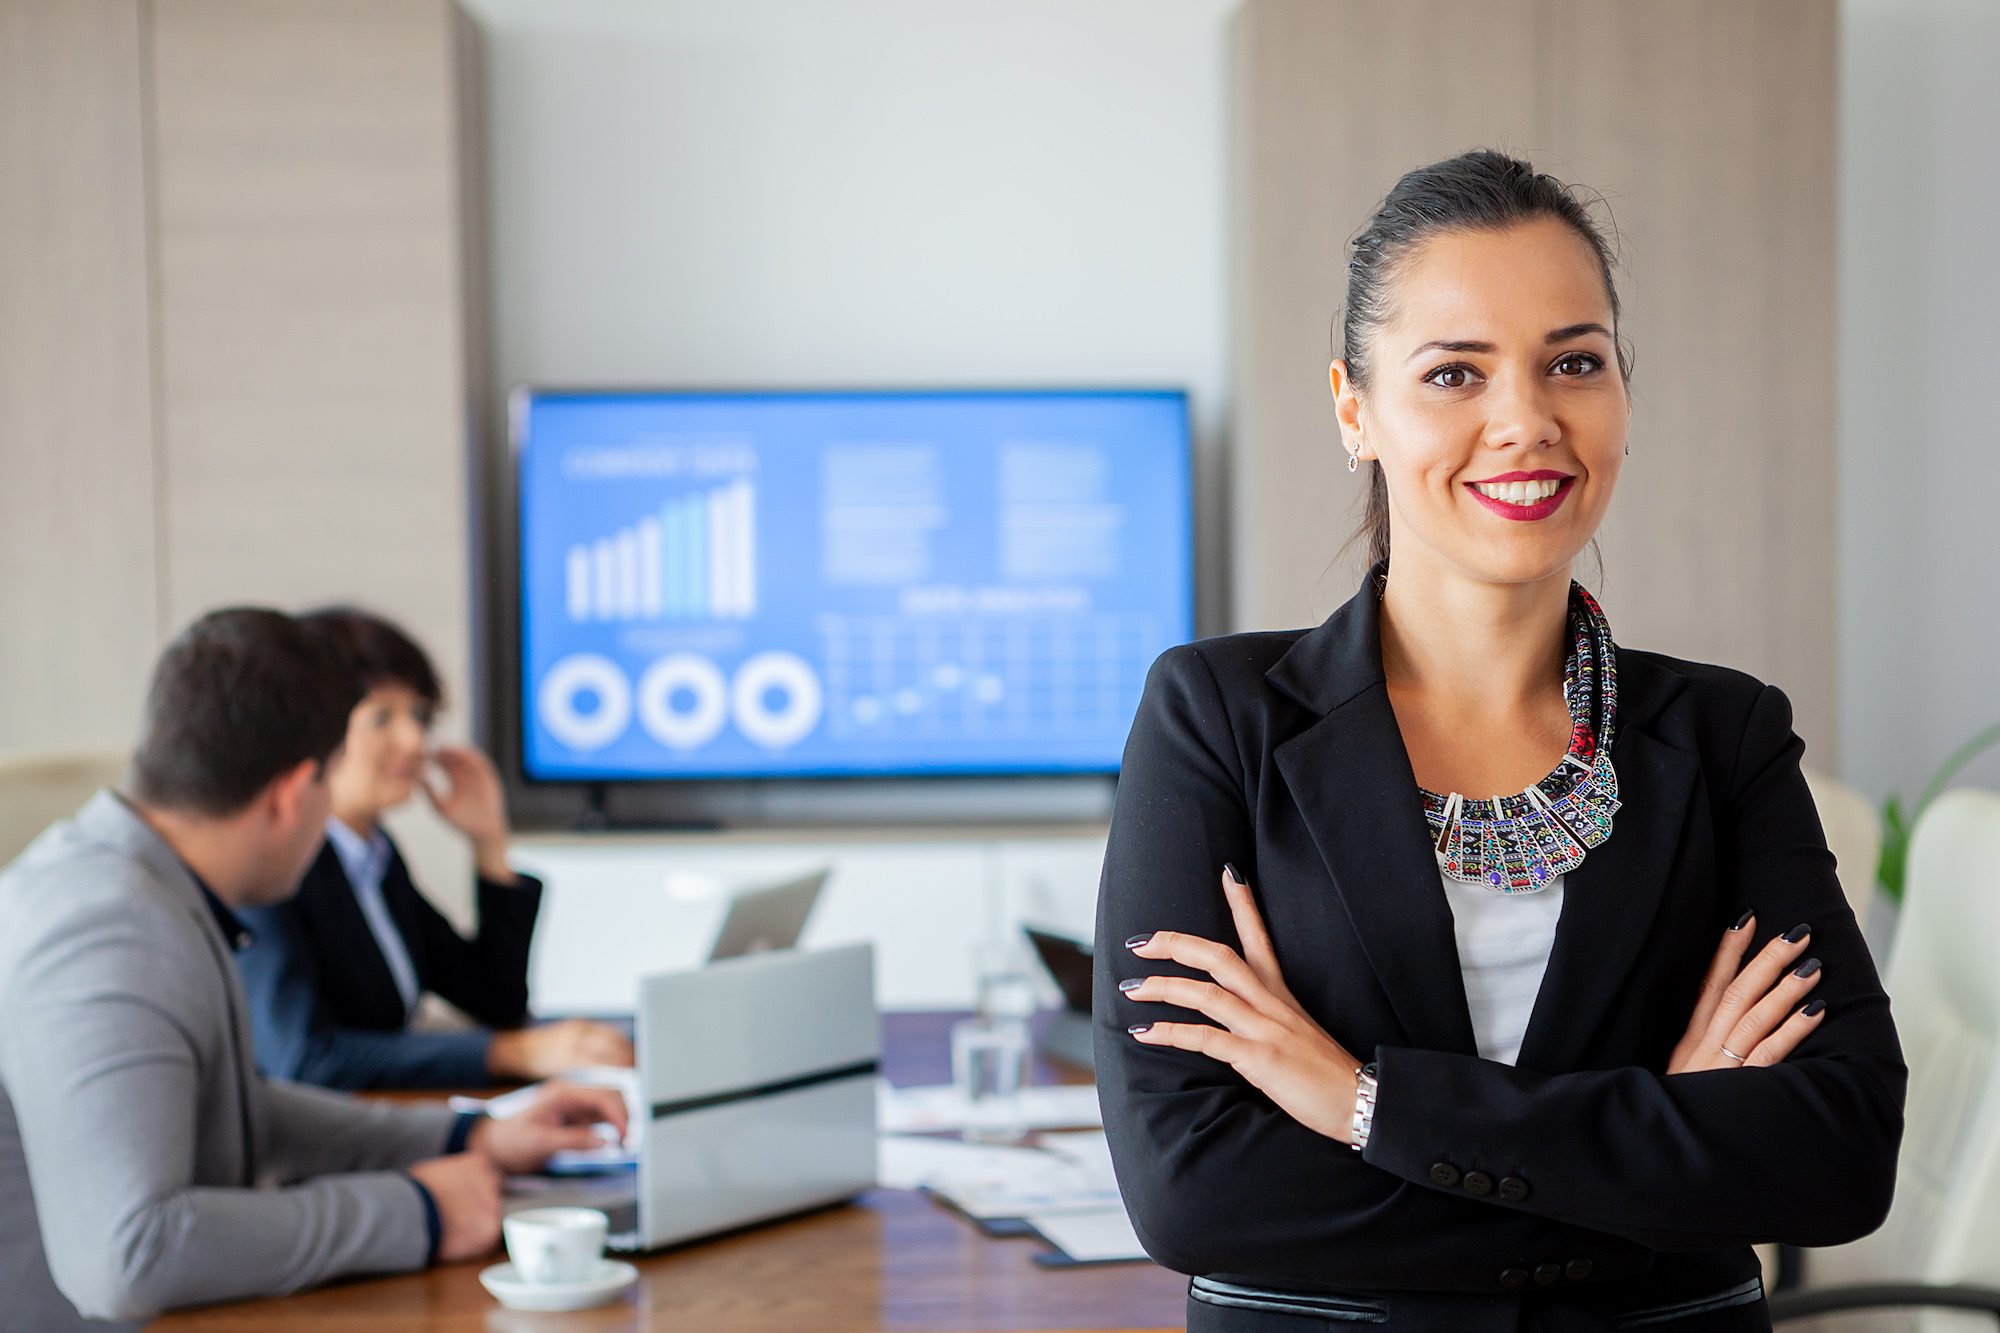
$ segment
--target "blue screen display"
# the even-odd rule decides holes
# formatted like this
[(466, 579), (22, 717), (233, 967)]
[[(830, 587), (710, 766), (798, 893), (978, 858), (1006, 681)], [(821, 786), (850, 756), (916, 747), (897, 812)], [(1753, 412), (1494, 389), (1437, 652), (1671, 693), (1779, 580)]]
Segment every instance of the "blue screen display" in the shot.
[(1188, 410), (1180, 392), (524, 393), (516, 404), (525, 768), (530, 778), (550, 781), (984, 773), (1114, 772), (1151, 661), (1192, 634), (1192, 552)]

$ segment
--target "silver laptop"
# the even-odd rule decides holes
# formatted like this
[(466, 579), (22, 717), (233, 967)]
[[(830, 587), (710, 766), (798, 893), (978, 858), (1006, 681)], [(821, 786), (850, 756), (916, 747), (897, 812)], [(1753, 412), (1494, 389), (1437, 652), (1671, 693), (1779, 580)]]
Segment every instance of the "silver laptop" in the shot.
[(733, 894), (708, 957), (712, 961), (795, 947), (831, 870), (824, 868), (794, 879), (763, 887), (739, 891)]
[(636, 1038), (639, 1101), (646, 1120), (635, 1174), (565, 1182), (506, 1200), (509, 1209), (564, 1203), (603, 1209), (610, 1220), (609, 1248), (623, 1252), (649, 1250), (842, 1201), (873, 1187), (876, 1177), (876, 1084), (880, 1055), (880, 1026), (874, 991), (873, 945), (864, 943), (821, 951), (764, 953), (641, 979)]

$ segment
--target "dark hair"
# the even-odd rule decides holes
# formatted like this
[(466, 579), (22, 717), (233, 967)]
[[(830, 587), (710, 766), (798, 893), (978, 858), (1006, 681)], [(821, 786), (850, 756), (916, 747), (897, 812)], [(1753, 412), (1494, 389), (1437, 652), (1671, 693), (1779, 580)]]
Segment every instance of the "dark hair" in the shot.
[[(1629, 383), (1632, 359), (1619, 331), (1620, 302), (1613, 274), (1615, 261), (1612, 248), (1574, 188), (1534, 168), (1530, 163), (1490, 149), (1478, 149), (1415, 169), (1402, 176), (1349, 245), (1346, 300), (1339, 322), (1339, 345), (1335, 354), (1348, 362), (1350, 378), (1358, 388), (1367, 388), (1372, 372), (1364, 351), (1370, 336), (1392, 317), (1389, 288), (1400, 266), (1425, 242), (1438, 234), (1468, 231), (1495, 231), (1546, 218), (1564, 223), (1589, 246), (1597, 262), (1612, 310), (1612, 331), (1621, 374)], [(1366, 539), (1370, 566), (1388, 560), (1390, 541), (1387, 489), (1379, 463), (1371, 461), (1365, 514), (1347, 546)]]
[(165, 650), (153, 670), (146, 701), (143, 736), (131, 759), (130, 788), (136, 800), (161, 808), (220, 818), (241, 811), (274, 780), (306, 760), (324, 764), (344, 742), (350, 713), (362, 694), (360, 682), (342, 648), (322, 631), (275, 609), (238, 607), (209, 612), (182, 631)]
[(336, 605), (306, 613), (301, 619), (333, 636), (351, 656), (361, 677), (364, 692), (387, 684), (406, 686), (434, 708), (443, 706), (442, 682), (428, 656), (408, 634), (388, 619), (354, 606)]

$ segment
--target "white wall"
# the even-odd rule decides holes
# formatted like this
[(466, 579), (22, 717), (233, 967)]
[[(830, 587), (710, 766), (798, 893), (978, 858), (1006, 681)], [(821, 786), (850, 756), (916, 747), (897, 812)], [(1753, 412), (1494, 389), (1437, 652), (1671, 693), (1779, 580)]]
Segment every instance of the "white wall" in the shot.
[[(1037, 0), (981, 6), (914, 0), (577, 0), (466, 0), (483, 34), (495, 372), (501, 384), (869, 386), (1141, 383), (1187, 387), (1195, 410), (1204, 631), (1223, 630), (1221, 427), (1226, 417), (1224, 29), (1235, 0)], [(1050, 839), (858, 837), (815, 848), (837, 871), (808, 942), (875, 937), (881, 998), (890, 1007), (970, 1004), (973, 947), (996, 913), (1089, 932), (1102, 833), (1084, 828)], [(669, 874), (759, 875), (807, 854), (787, 843), (695, 838), (578, 845), (548, 838), (523, 845), (523, 861), (550, 871), (551, 897), (534, 969), (537, 1006), (576, 1007), (599, 985), (623, 990), (628, 964), (609, 982), (599, 926), (607, 918), (661, 966), (693, 956), (712, 924), (701, 908), (667, 902)]]
[[(1992, 138), (2000, 120), (2000, 7), (1987, 0), (1842, 0), (1841, 346), (1840, 406), (1841, 694), (1845, 775), (1873, 796), (1897, 789), (1911, 800), (1944, 758), (1973, 732), (2000, 719), (2000, 415), (1996, 409), (1995, 329), (2000, 306), (2000, 157)], [(1960, 780), (2000, 788), (2000, 753), (1989, 753)]]
[(838, 386), (1142, 383), (1188, 386), (1194, 396), (1209, 572), (1203, 587), (1203, 626), (1221, 628), (1219, 428), (1225, 414), (1223, 28), (1235, 0), (1024, 0), (1002, 5), (937, 4), (932, 0), (574, 0), (467, 0), (485, 38), (496, 362), (501, 383)]

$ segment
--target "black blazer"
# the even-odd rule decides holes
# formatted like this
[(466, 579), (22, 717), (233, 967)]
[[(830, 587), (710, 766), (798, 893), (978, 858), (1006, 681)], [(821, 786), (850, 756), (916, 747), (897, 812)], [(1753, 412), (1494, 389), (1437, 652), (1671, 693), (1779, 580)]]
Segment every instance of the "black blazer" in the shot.
[[(486, 1063), (490, 1033), (410, 1030), (404, 1001), (334, 847), (325, 843), (292, 900), (242, 913), (254, 941), (236, 956), (249, 998), (258, 1064), (268, 1075), (335, 1088), (479, 1087), (491, 1082)], [(410, 957), (421, 990), (437, 994), (489, 1029), (519, 1027), (528, 1017), (527, 967), (541, 892), (540, 881), (525, 875), (514, 886), (481, 879), (477, 883), (478, 932), (468, 941), (418, 892), (394, 843), (382, 887), (385, 904)]]
[[(1852, 1240), (1881, 1224), (1893, 1190), (1906, 1072), (1878, 976), (1844, 897), (1804, 778), (1786, 696), (1737, 671), (1620, 648), (1614, 761), (1624, 800), (1611, 837), (1569, 873), (1554, 948), (1516, 1067), (1478, 1059), (1447, 906), (1381, 667), (1378, 602), (1372, 583), (1314, 630), (1241, 634), (1172, 649), (1154, 665), (1125, 751), (1100, 893), (1095, 987), (1097, 1076), (1119, 1184), (1141, 1241), (1160, 1264), (1191, 1275), (1189, 1329), (1293, 1330), (1350, 1320), (1425, 1330), (1769, 1327), (1751, 1242), (1823, 1245)], [(1122, 997), (1119, 979), (1176, 967), (1137, 959), (1122, 941), (1163, 928), (1238, 944), (1218, 882), (1225, 860), (1251, 880), (1292, 993), (1346, 1050), (1379, 1064), (1380, 1100), (1365, 1154), (1301, 1127), (1219, 1061), (1133, 1041), (1133, 1022), (1199, 1016)], [(1805, 921), (1823, 969), (1827, 1020), (1781, 1067), (1662, 1076), (1724, 929), (1754, 906), (1758, 942)]]

